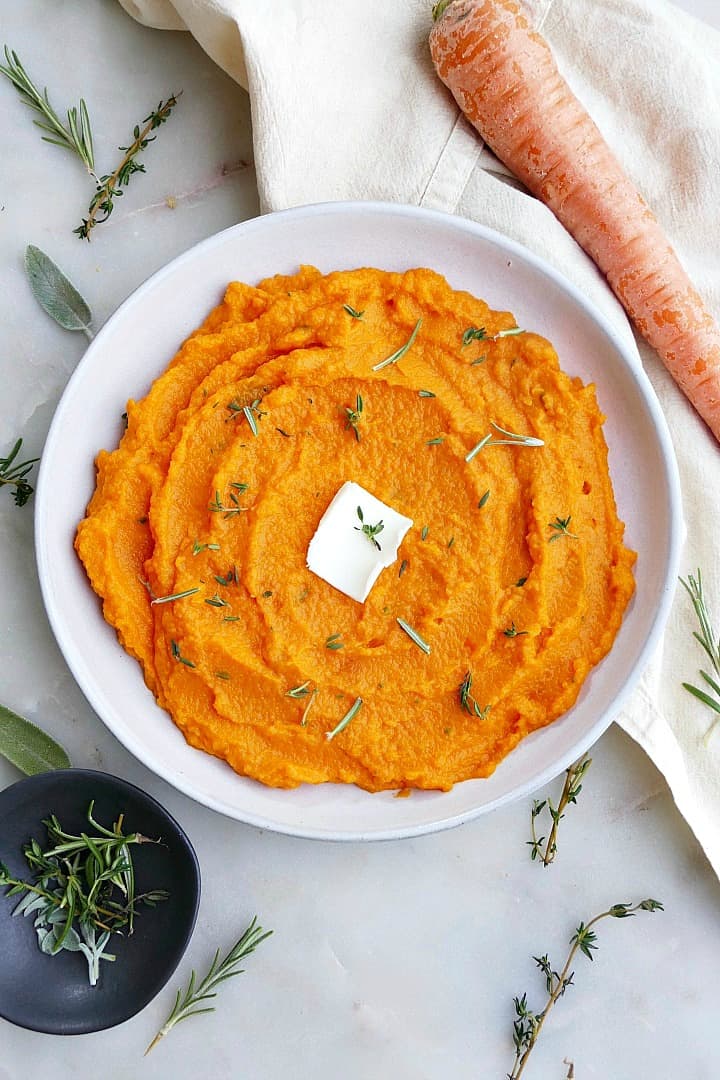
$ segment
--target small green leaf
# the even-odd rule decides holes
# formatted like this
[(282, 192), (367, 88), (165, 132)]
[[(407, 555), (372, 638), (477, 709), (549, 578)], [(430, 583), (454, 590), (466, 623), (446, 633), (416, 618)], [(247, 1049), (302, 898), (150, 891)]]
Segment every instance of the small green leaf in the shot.
[(0, 753), (25, 774), (30, 775), (56, 769), (70, 768), (71, 763), (65, 750), (40, 728), (16, 714), (7, 707), (0, 705)]
[(43, 251), (32, 245), (27, 246), (25, 256), (25, 267), (33, 294), (47, 314), (63, 328), (70, 331), (82, 331), (91, 339), (93, 335), (90, 329), (92, 321), (92, 314), (87, 303), (59, 268)]

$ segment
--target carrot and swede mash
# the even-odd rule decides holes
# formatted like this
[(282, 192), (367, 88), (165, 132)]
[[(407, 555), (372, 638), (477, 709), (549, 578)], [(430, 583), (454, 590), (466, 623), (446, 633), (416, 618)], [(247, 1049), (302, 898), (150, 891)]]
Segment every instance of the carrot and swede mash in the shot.
[[(415, 787), (447, 790), (459, 780), (487, 776), (526, 734), (551, 722), (572, 706), (588, 673), (610, 649), (634, 586), (632, 552), (625, 548), (607, 468), (607, 452), (594, 389), (563, 373), (550, 343), (424, 268), (400, 274), (365, 268), (326, 275), (306, 266), (293, 276), (277, 276), (252, 287), (236, 282), (141, 401), (127, 404), (128, 427), (117, 449), (97, 455), (97, 488), (77, 533), (76, 548), (122, 644), (142, 665), (147, 685), (192, 745), (224, 759), (238, 772), (278, 788), (328, 781), (354, 783), (368, 790)], [(401, 542), (396, 563), (383, 571), (363, 604), (343, 594), (306, 568), (307, 548), (330, 501), (345, 481), (354, 481), (415, 523)]]

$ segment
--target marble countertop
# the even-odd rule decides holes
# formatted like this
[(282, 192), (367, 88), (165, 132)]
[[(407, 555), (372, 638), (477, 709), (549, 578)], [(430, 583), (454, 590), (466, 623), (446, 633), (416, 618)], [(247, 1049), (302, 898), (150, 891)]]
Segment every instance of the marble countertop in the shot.
[[(512, 997), (525, 991), (539, 1008), (545, 987), (531, 957), (547, 951), (560, 964), (575, 926), (614, 902), (653, 896), (665, 902), (666, 913), (602, 925), (596, 963), (577, 958), (575, 985), (553, 1012), (526, 1072), (528, 1078), (568, 1077), (609, 1080), (715, 1080), (720, 1073), (715, 1004), (720, 996), (720, 886), (652, 763), (616, 726), (597, 743), (582, 799), (563, 822), (557, 863), (546, 871), (528, 858), (530, 800), (524, 800), (449, 832), (395, 843), (346, 845), (292, 839), (232, 822), (186, 798), (144, 768), (111, 735), (84, 700), (56, 646), (44, 613), (34, 562), (32, 506), (18, 510), (6, 492), (0, 495), (1, 701), (46, 727), (65, 744), (75, 765), (115, 772), (151, 792), (180, 820), (198, 850), (204, 890), (197, 929), (183, 963), (164, 991), (136, 1017), (112, 1031), (65, 1039), (32, 1033), (0, 1021), (0, 1080), (42, 1077), (166, 1078), (333, 1079), (459, 1080), (504, 1076), (512, 1065)], [(98, 325), (152, 272), (202, 238), (258, 212), (248, 97), (210, 62), (188, 34), (152, 32), (135, 24), (113, 0), (30, 0), (3, 6), (4, 38), (61, 107), (85, 95), (95, 117), (97, 157), (107, 161), (134, 123), (171, 90), (185, 91), (176, 114), (147, 153), (148, 175), (136, 177), (108, 223), (97, 230), (89, 248), (71, 234), (87, 201), (87, 180), (72, 157), (42, 142), (8, 83), (0, 84), (0, 123), (5, 147), (0, 184), (0, 261), (3, 268), (4, 347), (0, 353), (0, 453), (21, 433), (29, 456), (40, 454), (54, 408), (87, 343), (82, 335), (65, 333), (39, 311), (27, 285), (21, 258), (28, 242), (41, 247), (61, 265), (91, 303)], [(223, 987), (216, 1012), (182, 1025), (146, 1059), (143, 1053), (193, 966), (204, 970), (216, 946), (229, 947), (254, 914), (276, 934), (246, 963), (246, 974)], [(720, 27), (717, 0), (683, 0), (681, 6)], [(0, 788), (19, 779), (15, 769), (0, 759)]]

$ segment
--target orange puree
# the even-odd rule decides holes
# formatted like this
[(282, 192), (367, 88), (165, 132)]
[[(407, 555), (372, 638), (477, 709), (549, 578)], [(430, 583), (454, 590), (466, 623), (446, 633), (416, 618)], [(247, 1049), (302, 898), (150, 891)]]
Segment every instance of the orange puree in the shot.
[[(188, 340), (142, 401), (128, 403), (128, 427), (117, 450), (99, 453), (97, 487), (75, 545), (124, 647), (141, 662), (147, 684), (191, 744), (223, 758), (238, 772), (279, 788), (326, 781), (354, 783), (366, 789), (448, 788), (463, 779), (487, 776), (527, 733), (548, 724), (573, 705), (585, 677), (611, 647), (633, 588), (634, 554), (624, 547), (607, 468), (607, 453), (594, 388), (564, 374), (550, 343), (533, 332), (496, 336), (516, 326), (512, 314), (495, 311), (426, 268), (400, 274), (364, 269), (328, 274), (304, 266), (296, 276), (267, 279), (256, 288), (232, 282), (223, 301)], [(413, 521), (394, 566), (384, 570), (364, 605), (345, 596), (305, 568), (307, 547), (329, 502), (345, 480), (353, 480)], [(487, 433), (502, 439), (492, 423), (545, 445), (486, 445), (468, 462), (465, 457)], [(420, 318), (416, 340), (397, 361), (375, 372), (372, 367), (406, 343)], [(407, 622), (432, 649), (427, 656), (395, 620)], [(363, 703), (343, 731), (327, 738), (359, 697)], [(363, 407), (356, 434), (346, 417), (361, 395)], [(486, 335), (462, 344), (469, 328), (484, 328)], [(193, 589), (192, 595), (151, 604)]]

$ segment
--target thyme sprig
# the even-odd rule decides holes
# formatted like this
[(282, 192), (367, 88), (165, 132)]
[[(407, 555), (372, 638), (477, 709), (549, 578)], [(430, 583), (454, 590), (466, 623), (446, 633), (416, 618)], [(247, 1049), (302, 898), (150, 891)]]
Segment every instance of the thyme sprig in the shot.
[(554, 522), (548, 523), (548, 527), (555, 532), (548, 538), (548, 542), (558, 541), (563, 536), (573, 539), (579, 539), (577, 535), (569, 531), (569, 526), (571, 519), (571, 514), (564, 518), (557, 516)]
[(662, 903), (650, 898), (633, 905), (626, 903), (618, 903), (595, 916), (586, 923), (580, 922), (570, 940), (571, 948), (561, 972), (554, 970), (547, 955), (532, 957), (544, 977), (548, 998), (540, 1012), (535, 1012), (528, 1006), (527, 993), (513, 999), (515, 1014), (512, 1037), (515, 1048), (515, 1058), (512, 1069), (507, 1075), (507, 1080), (519, 1080), (525, 1069), (529, 1057), (536, 1044), (548, 1015), (557, 1002), (574, 983), (574, 972), (571, 968), (578, 950), (591, 961), (597, 948), (597, 935), (594, 928), (600, 921), (609, 918), (631, 918), (639, 911), (655, 912), (664, 910)]
[(22, 446), (23, 438), (18, 438), (13, 447), (6, 457), (0, 459), (0, 486), (8, 485), (14, 487), (13, 497), (16, 505), (21, 506), (26, 505), (34, 490), (26, 478), (39, 458), (30, 459), (20, 462), (16, 461)]
[[(245, 511), (249, 508), (240, 506), (239, 501), (234, 492), (230, 492), (229, 498), (232, 505), (229, 506), (223, 503), (219, 491), (215, 491), (215, 498), (208, 508), (210, 512), (223, 514), (224, 520)], [(231, 485), (232, 488), (237, 485)]]
[(356, 439), (359, 443), (361, 436), (359, 429), (359, 425), (362, 419), (363, 409), (363, 399), (359, 393), (356, 397), (356, 402), (355, 409), (348, 407), (344, 408), (346, 418), (345, 429), (352, 428)]
[(16, 52), (5, 45), (4, 52), (7, 66), (0, 65), (0, 72), (5, 75), (16, 88), (23, 102), (42, 118), (32, 122), (47, 134), (42, 136), (43, 140), (66, 149), (75, 154), (82, 162), (89, 174), (97, 181), (95, 170), (93, 141), (89, 116), (85, 100), (81, 98), (78, 106), (67, 109), (67, 123), (64, 124), (50, 103), (47, 88), (41, 93), (24, 68)]
[(364, 516), (361, 507), (357, 506), (356, 510), (357, 516), (362, 525), (353, 527), (355, 531), (360, 531), (368, 538), (378, 551), (382, 550), (380, 544), (376, 538), (384, 530), (384, 524), (382, 520), (373, 525), (364, 522)]
[(462, 337), (462, 344), (464, 348), (476, 340), (486, 340), (495, 341), (504, 337), (513, 336), (526, 332), (519, 327), (515, 326), (510, 328), (499, 331), (493, 335), (488, 335), (485, 327), (470, 327), (465, 330)]
[(514, 433), (491, 421), (491, 427), (506, 438), (495, 438), (492, 432), (486, 434), (465, 457), (465, 461), (470, 462), (483, 448), (501, 445), (509, 445), (533, 447), (540, 447), (544, 445), (544, 441), (532, 436)]
[(251, 922), (241, 937), (221, 960), (219, 948), (215, 953), (214, 958), (206, 975), (196, 984), (196, 972), (192, 970), (188, 986), (185, 992), (177, 991), (174, 1005), (167, 1019), (145, 1051), (146, 1055), (168, 1034), (177, 1023), (192, 1016), (215, 1011), (215, 1007), (203, 1004), (217, 996), (217, 989), (226, 980), (244, 972), (238, 965), (248, 956), (265, 940), (271, 935), (273, 931), (264, 931), (262, 927), (257, 925), (257, 918), (253, 917)]
[(693, 632), (693, 636), (707, 655), (715, 675), (713, 677), (701, 668), (700, 675), (715, 696), (712, 696), (702, 688), (683, 682), (681, 686), (715, 712), (718, 716), (710, 726), (704, 737), (706, 745), (720, 721), (720, 638), (713, 629), (710, 615), (704, 597), (701, 571), (698, 569), (695, 577), (689, 574), (687, 579), (679, 579), (689, 596), (696, 614), (700, 630)]
[(476, 716), (481, 719), (486, 719), (491, 708), (490, 704), (486, 705), (484, 709), (481, 709), (477, 701), (471, 692), (473, 683), (473, 677), (469, 669), (458, 688), (460, 704), (461, 708), (468, 713)]
[[(557, 851), (557, 835), (560, 822), (568, 805), (576, 803), (582, 789), (582, 781), (592, 762), (592, 758), (585, 754), (567, 769), (564, 785), (556, 808), (550, 798), (540, 801), (534, 799), (531, 812), (531, 827), (532, 839), (526, 843), (531, 847), (531, 860), (538, 860), (546, 867), (554, 861)], [(546, 807), (553, 823), (546, 842), (544, 836), (538, 838), (536, 830), (536, 820)]]
[(88, 215), (73, 232), (82, 239), (90, 240), (90, 234), (96, 225), (106, 221), (112, 214), (114, 207), (114, 200), (124, 195), (123, 188), (127, 187), (133, 174), (147, 171), (143, 163), (138, 161), (138, 157), (156, 137), (150, 134), (167, 121), (182, 91), (175, 94), (171, 94), (165, 102), (161, 101), (156, 108), (142, 122), (144, 126), (136, 125), (133, 131), (133, 138), (129, 145), (120, 147), (123, 156), (119, 164), (113, 172), (99, 177), (92, 173), (96, 182), (96, 191), (89, 204)]
[(33, 916), (41, 951), (54, 956), (63, 949), (83, 953), (88, 963), (88, 977), (91, 986), (97, 985), (100, 960), (115, 960), (114, 956), (104, 951), (112, 934), (132, 931), (139, 904), (152, 906), (168, 897), (166, 890), (153, 890), (144, 894), (136, 894), (134, 869), (130, 849), (134, 845), (159, 842), (136, 832), (124, 834), (122, 813), (109, 830), (94, 819), (94, 800), (87, 809), (87, 820), (95, 833), (74, 835), (64, 830), (55, 814), (44, 820), (49, 847), (45, 850), (35, 838), (23, 848), (25, 858), (35, 877), (32, 883), (13, 877), (0, 862), (0, 885), (8, 888), (7, 896), (25, 894), (14, 910), (13, 915)]

